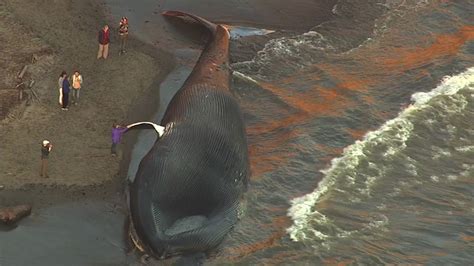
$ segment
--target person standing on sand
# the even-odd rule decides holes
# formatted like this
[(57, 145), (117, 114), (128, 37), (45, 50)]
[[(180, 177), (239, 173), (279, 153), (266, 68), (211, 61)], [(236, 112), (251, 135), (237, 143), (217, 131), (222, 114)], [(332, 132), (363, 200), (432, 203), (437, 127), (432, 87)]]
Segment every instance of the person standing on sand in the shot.
[(99, 50), (97, 55), (97, 59), (98, 59), (102, 58), (107, 59), (110, 40), (110, 33), (108, 25), (106, 24), (99, 32), (98, 36), (99, 46)]
[(127, 17), (122, 17), (119, 24), (119, 28), (120, 46), (120, 50), (119, 54), (122, 54), (126, 52), (125, 48), (128, 36), (128, 30), (129, 26), (128, 19)]
[(113, 123), (112, 128), (111, 136), (112, 136), (111, 155), (116, 157), (117, 153), (117, 146), (120, 142), (122, 136), (125, 131), (128, 130), (128, 126), (124, 127), (116, 123)]
[(80, 95), (80, 91), (83, 81), (82, 75), (80, 74), (78, 70), (77, 69), (74, 73), (74, 74), (72, 77), (72, 86), (73, 90), (72, 91), (72, 96), (73, 102), (76, 106), (78, 104)]
[(66, 74), (65, 70), (64, 72), (63, 70), (59, 77), (58, 83), (59, 89), (59, 100), (58, 100), (60, 107), (62, 104), (62, 96), (63, 98), (62, 91), (63, 81)]
[(64, 76), (62, 86), (62, 110), (68, 110), (69, 99), (70, 85), (69, 81), (67, 77), (67, 74), (64, 74)]
[(52, 149), (52, 145), (48, 140), (44, 140), (41, 147), (41, 165), (40, 176), (43, 177), (48, 178), (49, 176), (47, 171), (48, 169), (48, 161), (49, 155)]

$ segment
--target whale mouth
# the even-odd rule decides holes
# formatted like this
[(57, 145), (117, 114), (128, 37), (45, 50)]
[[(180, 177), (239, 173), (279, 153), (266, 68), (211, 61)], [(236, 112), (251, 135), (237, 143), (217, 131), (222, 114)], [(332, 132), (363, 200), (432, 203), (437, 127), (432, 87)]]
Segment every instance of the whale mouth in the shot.
[(207, 222), (208, 218), (202, 215), (193, 215), (176, 220), (171, 226), (167, 228), (164, 232), (165, 235), (170, 237), (176, 235), (194, 230), (200, 228)]

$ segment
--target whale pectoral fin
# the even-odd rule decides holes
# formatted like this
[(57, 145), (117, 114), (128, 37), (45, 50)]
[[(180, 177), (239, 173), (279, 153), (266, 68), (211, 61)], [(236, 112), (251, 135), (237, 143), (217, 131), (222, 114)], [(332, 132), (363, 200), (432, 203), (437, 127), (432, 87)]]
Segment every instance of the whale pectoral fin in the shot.
[(153, 125), (155, 129), (158, 133), (159, 137), (163, 136), (165, 127), (158, 125), (155, 124)]
[(143, 121), (145, 122), (137, 122), (126, 126), (129, 128), (129, 129), (134, 127), (143, 125), (152, 126), (158, 134), (160, 138), (164, 133), (165, 129), (166, 128), (162, 126), (151, 122)]

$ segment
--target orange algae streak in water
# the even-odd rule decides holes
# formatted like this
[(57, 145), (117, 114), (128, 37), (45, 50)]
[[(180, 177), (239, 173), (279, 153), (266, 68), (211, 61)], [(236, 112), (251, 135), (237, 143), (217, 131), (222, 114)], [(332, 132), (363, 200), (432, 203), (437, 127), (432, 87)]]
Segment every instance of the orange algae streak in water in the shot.
[(276, 154), (270, 155), (266, 155), (254, 156), (250, 155), (251, 165), (252, 179), (257, 180), (261, 178), (263, 174), (275, 171), (279, 167), (283, 166), (292, 158), (296, 156), (296, 153), (284, 152), (279, 152)]
[[(318, 90), (314, 90), (304, 93), (300, 93), (287, 90), (268, 83), (261, 82), (260, 85), (265, 89), (271, 92), (275, 95), (279, 97), (282, 101), (286, 103), (293, 108), (309, 114), (318, 115), (333, 115), (339, 112), (330, 102), (325, 101), (321, 101), (318, 94)], [(333, 94), (327, 92), (325, 96), (331, 98), (331, 95), (335, 96), (337, 92), (333, 92)]]
[(337, 68), (331, 65), (327, 64), (321, 64), (317, 66), (331, 76), (331, 78), (337, 81), (337, 87), (341, 89), (346, 90), (363, 93), (367, 92), (371, 86), (377, 83), (373, 80), (366, 77), (364, 78), (359, 78), (365, 76), (365, 72), (361, 65), (356, 69), (350, 70), (346, 70), (341, 68)]
[(446, 56), (451, 56), (456, 55), (464, 44), (468, 41), (474, 39), (474, 26), (462, 26), (459, 31), (453, 34), (444, 34), (437, 37), (430, 46), (411, 49), (397, 48), (392, 52), (396, 55), (391, 58), (384, 61), (385, 67), (391, 69), (398, 69), (402, 71), (414, 68), (430, 62), (436, 59), (442, 58)]
[(263, 250), (267, 250), (268, 248), (280, 245), (280, 239), (286, 235), (286, 228), (291, 225), (291, 221), (289, 217), (285, 216), (278, 216), (273, 219), (272, 224), (269, 226), (277, 229), (277, 231), (273, 233), (267, 238), (248, 245), (243, 245), (239, 247), (231, 248), (227, 249), (224, 253), (236, 254), (232, 256), (226, 257), (227, 260), (236, 260), (242, 257), (244, 257), (256, 252)]
[[(278, 166), (282, 166), (294, 156), (297, 154), (285, 151), (285, 148), (289, 146), (290, 140), (298, 134), (299, 130), (294, 130), (287, 133), (285, 132), (278, 135), (261, 143), (250, 145), (249, 149), (249, 153), (251, 165), (252, 178), (257, 179), (265, 173), (274, 171)], [(283, 147), (283, 150), (280, 149)]]
[[(282, 119), (270, 121), (248, 128), (248, 134), (256, 136), (276, 131), (278, 129), (301, 124), (314, 117), (321, 116), (337, 116), (348, 106), (347, 101), (342, 101), (343, 97), (337, 93), (334, 89), (317, 89), (304, 93), (294, 93), (267, 83), (261, 83), (262, 87), (271, 92), (292, 108), (298, 110), (295, 114), (291, 114)], [(289, 133), (286, 131), (277, 135), (272, 137), (271, 139), (250, 147), (251, 168), (254, 177), (257, 177), (265, 173), (270, 172), (283, 165), (295, 155), (284, 151), (278, 151), (279, 148), (289, 143), (291, 139), (297, 137), (298, 131), (294, 129), (290, 129)]]
[(354, 140), (361, 140), (363, 136), (364, 136), (367, 131), (368, 130), (360, 129), (349, 129), (351, 128), (347, 129), (348, 132)]

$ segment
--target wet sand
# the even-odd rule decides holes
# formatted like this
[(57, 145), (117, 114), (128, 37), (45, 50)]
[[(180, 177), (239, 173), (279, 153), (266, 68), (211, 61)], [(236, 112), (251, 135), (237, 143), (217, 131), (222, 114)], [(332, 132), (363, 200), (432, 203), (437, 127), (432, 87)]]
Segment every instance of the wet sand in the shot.
[(295, 0), (290, 2), (281, 0), (247, 0), (249, 1), (235, 0), (222, 1), (216, 0), (203, 0), (199, 1), (179, 0), (170, 1), (162, 0), (160, 4), (160, 9), (178, 10), (191, 12), (216, 22), (227, 24), (258, 27), (262, 28), (273, 29), (307, 30), (313, 26), (330, 19), (334, 15), (330, 12), (337, 1), (331, 0), (321, 0), (317, 1), (311, 0)]

